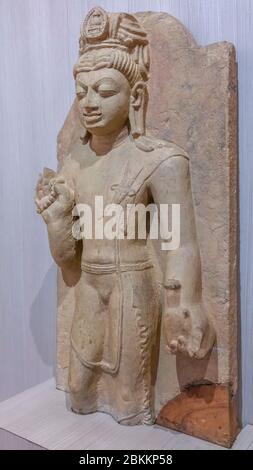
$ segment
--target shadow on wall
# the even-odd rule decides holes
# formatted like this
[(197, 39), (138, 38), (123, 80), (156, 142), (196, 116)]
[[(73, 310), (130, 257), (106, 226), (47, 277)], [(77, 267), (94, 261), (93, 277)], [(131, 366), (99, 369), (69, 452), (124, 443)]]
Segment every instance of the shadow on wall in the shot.
[(188, 388), (192, 384), (197, 385), (212, 384), (219, 383), (218, 372), (218, 364), (217, 343), (215, 342), (213, 349), (202, 359), (189, 358), (189, 357), (179, 354), (177, 354), (176, 359), (177, 377), (179, 384), (180, 390), (181, 392)]
[(56, 341), (56, 323), (57, 301), (56, 281), (57, 271), (56, 266), (52, 265), (45, 276), (41, 287), (31, 307), (30, 320), (30, 326), (34, 341), (42, 361), (48, 366), (53, 366), (55, 371)]

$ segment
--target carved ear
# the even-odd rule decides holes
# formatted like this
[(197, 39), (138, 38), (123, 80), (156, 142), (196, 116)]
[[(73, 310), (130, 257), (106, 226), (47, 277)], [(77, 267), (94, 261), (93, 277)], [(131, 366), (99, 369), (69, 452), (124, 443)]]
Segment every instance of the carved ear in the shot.
[(135, 110), (138, 110), (143, 104), (144, 95), (146, 87), (146, 86), (145, 82), (141, 81), (138, 81), (134, 86), (131, 91), (131, 96), (130, 101), (131, 99), (131, 104)]
[(147, 94), (146, 83), (142, 81), (138, 81), (134, 86), (131, 91), (130, 101), (129, 118), (131, 129), (131, 133), (134, 138), (138, 138), (140, 136), (145, 134), (145, 110), (146, 106)]

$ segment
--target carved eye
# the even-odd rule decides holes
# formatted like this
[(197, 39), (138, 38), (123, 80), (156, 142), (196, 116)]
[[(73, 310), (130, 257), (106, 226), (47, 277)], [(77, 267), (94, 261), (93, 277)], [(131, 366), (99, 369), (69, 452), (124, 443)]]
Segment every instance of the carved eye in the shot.
[(79, 100), (83, 99), (87, 94), (87, 89), (82, 87), (77, 86), (76, 89), (76, 95), (78, 99)]
[(104, 98), (112, 96), (118, 93), (117, 92), (117, 91), (110, 88), (103, 86), (99, 86), (101, 87), (98, 87), (97, 91), (101, 97), (105, 97)]

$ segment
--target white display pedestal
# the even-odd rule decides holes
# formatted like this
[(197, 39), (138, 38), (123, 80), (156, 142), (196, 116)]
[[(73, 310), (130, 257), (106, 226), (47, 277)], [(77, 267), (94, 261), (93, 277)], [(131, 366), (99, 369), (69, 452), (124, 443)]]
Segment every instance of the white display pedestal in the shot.
[[(31, 449), (70, 450), (119, 449), (126, 450), (143, 449), (147, 450), (162, 449), (170, 450), (179, 449), (222, 449), (222, 447), (167, 429), (157, 426), (136, 426), (130, 427), (119, 425), (109, 416), (103, 413), (96, 413), (84, 416), (75, 414), (67, 409), (68, 395), (55, 389), (55, 381), (52, 379), (29, 389), (5, 401), (0, 404), (0, 449)], [(253, 426), (246, 426), (237, 439), (234, 445), (233, 449), (253, 449)]]

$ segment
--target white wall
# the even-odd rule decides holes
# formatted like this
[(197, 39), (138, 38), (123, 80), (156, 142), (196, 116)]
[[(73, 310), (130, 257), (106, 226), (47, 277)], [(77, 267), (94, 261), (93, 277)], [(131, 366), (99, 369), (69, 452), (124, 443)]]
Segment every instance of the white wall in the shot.
[(77, 55), (80, 22), (91, 7), (98, 4), (111, 11), (139, 11), (144, 10), (165, 11), (177, 17), (190, 30), (201, 45), (223, 40), (231, 41), (236, 45), (239, 65), (240, 125), (240, 171), (241, 193), (240, 199), (241, 223), (241, 297), (242, 339), (243, 413), (244, 421), (253, 423), (253, 322), (252, 301), (253, 297), (252, 198), (252, 174), (253, 164), (251, 155), (253, 140), (253, 73), (253, 0), (247, 0), (123, 0), (119, 2), (98, 0), (93, 1), (75, 0), (0, 0), (0, 94), (1, 98), (0, 115), (1, 148), (0, 171), (0, 340), (0, 396), (1, 400), (53, 375), (55, 347), (56, 284), (56, 271), (49, 254), (45, 229), (33, 206), (33, 190), (37, 175), (43, 166), (56, 167), (55, 153), (57, 132), (62, 124), (73, 98), (72, 68)]

